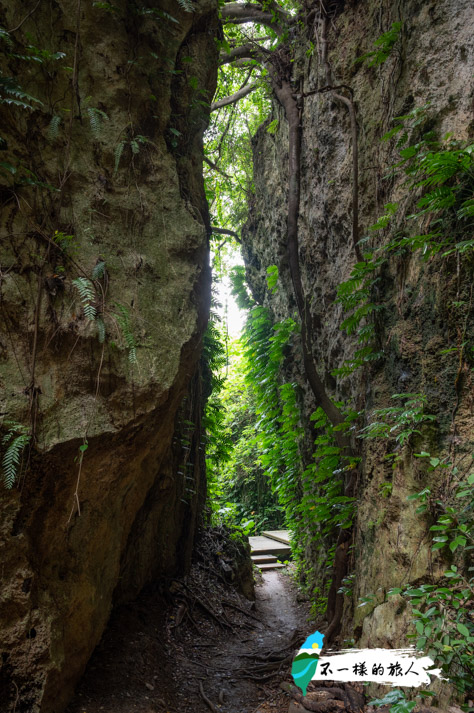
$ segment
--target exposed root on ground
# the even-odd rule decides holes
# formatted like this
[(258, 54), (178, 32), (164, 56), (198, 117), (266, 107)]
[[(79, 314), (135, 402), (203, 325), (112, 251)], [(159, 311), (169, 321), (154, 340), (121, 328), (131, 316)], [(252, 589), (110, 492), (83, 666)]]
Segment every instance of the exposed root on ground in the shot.
[(292, 698), (302, 705), (304, 709), (318, 713), (330, 713), (333, 711), (347, 711), (347, 713), (358, 713), (364, 710), (364, 696), (353, 685), (342, 683), (327, 682), (312, 684), (311, 692), (304, 697), (295, 686), (285, 682), (281, 684), (282, 689), (291, 694)]

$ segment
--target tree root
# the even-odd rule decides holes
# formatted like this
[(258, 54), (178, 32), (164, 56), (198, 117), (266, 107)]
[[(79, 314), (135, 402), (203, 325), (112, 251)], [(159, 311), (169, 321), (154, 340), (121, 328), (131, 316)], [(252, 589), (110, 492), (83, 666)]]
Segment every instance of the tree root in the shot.
[(270, 660), (275, 657), (275, 659), (281, 654), (291, 648), (295, 648), (295, 647), (299, 642), (302, 636), (301, 632), (297, 629), (290, 640), (286, 645), (279, 649), (273, 650), (268, 650), (266, 653), (252, 652), (240, 655), (245, 658), (250, 658), (255, 660), (266, 661)]
[(283, 682), (280, 687), (290, 695), (307, 710), (317, 713), (329, 713), (332, 711), (342, 711), (338, 704), (341, 700), (344, 705), (344, 711), (351, 713), (358, 713), (363, 710), (364, 700), (363, 696), (346, 683), (339, 686), (334, 686), (332, 682), (322, 683), (316, 690), (324, 691), (328, 695), (328, 699), (323, 701), (316, 701), (305, 696), (294, 686), (287, 682)]
[(195, 595), (195, 600), (198, 605), (215, 621), (219, 624), (219, 626), (223, 627), (230, 629), (235, 634), (235, 629), (225, 616), (221, 617), (216, 614), (199, 598)]
[(200, 694), (206, 704), (213, 713), (219, 713), (217, 709), (214, 705), (206, 695), (204, 691), (202, 682), (199, 683), (199, 688)]
[(218, 625), (230, 629), (235, 635), (236, 631), (225, 615), (225, 612), (221, 617), (217, 614), (189, 587), (185, 583), (181, 581), (174, 580), (179, 587), (187, 590), (188, 594), (183, 591), (179, 591), (179, 598), (185, 600), (192, 604), (198, 604)]
[(171, 626), (172, 629), (177, 628), (183, 621), (186, 614), (189, 613), (188, 610), (186, 603), (182, 602), (181, 602), (176, 613), (174, 622)]
[(237, 605), (232, 603), (227, 600), (222, 600), (222, 604), (229, 607), (234, 609), (240, 612), (246, 616), (254, 620), (260, 624), (262, 624), (261, 620), (257, 617)]
[[(293, 655), (292, 655), (277, 661), (257, 664), (251, 670), (247, 669), (239, 669), (237, 673), (244, 678), (260, 682), (263, 682), (270, 679), (276, 675), (280, 674), (282, 667), (289, 665), (293, 659)], [(263, 676), (258, 674), (264, 674)]]
[(330, 642), (339, 631), (342, 615), (344, 601), (343, 596), (338, 590), (347, 571), (347, 558), (348, 550), (351, 539), (351, 533), (346, 529), (341, 528), (336, 546), (332, 580), (328, 595), (327, 610), (328, 626), (325, 632), (326, 644)]

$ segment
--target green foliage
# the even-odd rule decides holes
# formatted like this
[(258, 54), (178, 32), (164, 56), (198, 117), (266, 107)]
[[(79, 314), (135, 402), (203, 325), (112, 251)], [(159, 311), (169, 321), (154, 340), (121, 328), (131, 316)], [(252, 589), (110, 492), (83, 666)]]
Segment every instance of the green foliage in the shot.
[(106, 263), (103, 260), (99, 260), (92, 270), (92, 275), (91, 273), (92, 280), (99, 280), (103, 278), (105, 274)]
[(160, 22), (164, 19), (171, 22), (175, 24), (179, 24), (179, 21), (168, 13), (158, 8), (137, 7), (135, 10), (136, 14), (140, 16), (146, 17), (152, 20)]
[(355, 60), (356, 63), (360, 63), (369, 60), (368, 65), (369, 67), (376, 66), (383, 64), (388, 58), (392, 52), (395, 45), (400, 35), (402, 24), (401, 22), (394, 22), (391, 26), (390, 30), (384, 33), (374, 42), (374, 46), (376, 49), (365, 54)]
[(250, 310), (255, 304), (246, 286), (245, 268), (239, 265), (232, 268), (230, 272), (230, 278), (232, 287), (231, 292), (234, 297), (239, 308), (245, 310)]
[(356, 334), (358, 342), (361, 346), (355, 352), (351, 359), (345, 361), (341, 368), (335, 369), (331, 372), (334, 376), (347, 376), (363, 365), (383, 357), (383, 351), (374, 349), (375, 331), (373, 320), (377, 312), (382, 310), (383, 306), (376, 303), (372, 296), (379, 281), (378, 271), (386, 261), (386, 257), (382, 256), (356, 264), (353, 269), (350, 278), (338, 286), (337, 299), (343, 306), (346, 311), (351, 312), (344, 320), (341, 325), (341, 329), (345, 330), (348, 335)]
[[(92, 271), (90, 279), (81, 276), (72, 280), (72, 284), (78, 291), (86, 320), (94, 323), (99, 343), (103, 344), (107, 336), (107, 324), (112, 323), (119, 332), (128, 354), (128, 360), (132, 365), (137, 364), (137, 350), (138, 346), (132, 327), (129, 307), (116, 302), (113, 309), (107, 308), (101, 283), (106, 275), (106, 264), (104, 260), (98, 260)], [(65, 239), (70, 239), (74, 236), (66, 236), (56, 231), (54, 237), (55, 241), (59, 244)], [(102, 293), (102, 299), (99, 301), (99, 289)]]
[(12, 488), (18, 476), (22, 453), (26, 446), (30, 443), (31, 437), (26, 426), (13, 421), (7, 421), (2, 425), (8, 429), (2, 440), (2, 445), (4, 450), (2, 458), (2, 466), (4, 486), (8, 489)]
[(131, 365), (137, 364), (137, 343), (131, 327), (129, 309), (124, 305), (116, 303), (116, 307), (118, 311), (116, 315), (116, 319), (119, 326), (128, 351), (128, 359)]
[(119, 8), (111, 3), (107, 2), (104, 2), (96, 1), (92, 3), (93, 7), (99, 9), (103, 10), (111, 14), (115, 14), (119, 12)]
[[(5, 161), (0, 162), (0, 170), (7, 178), (14, 177), (12, 184), (16, 189), (20, 186), (32, 186), (54, 192), (58, 192), (58, 189), (51, 185), (43, 181), (33, 172), (27, 168), (21, 163), (15, 166)], [(0, 136), (0, 148), (2, 145), (2, 139)], [(4, 149), (6, 146), (6, 142), (4, 142)]]
[(279, 273), (277, 265), (272, 265), (267, 268), (266, 274), (267, 272), (267, 286), (271, 293), (273, 294), (276, 292), (277, 288)]
[[(406, 218), (407, 226), (398, 227), (391, 240), (379, 242), (377, 247), (367, 250), (367, 243), (374, 239), (371, 234), (359, 241), (364, 250), (364, 261), (355, 265), (349, 278), (338, 286), (338, 300), (348, 314), (340, 326), (348, 335), (355, 334), (360, 347), (355, 350), (353, 357), (331, 372), (334, 376), (345, 377), (361, 367), (384, 357), (383, 351), (377, 347), (375, 329), (376, 315), (384, 310), (384, 303), (376, 296), (382, 286), (381, 272), (392, 256), (419, 251), (426, 259), (439, 253), (444, 258), (452, 254), (467, 255), (474, 247), (474, 240), (464, 238), (471, 234), (470, 221), (474, 213), (474, 201), (472, 197), (474, 189), (474, 145), (463, 146), (448, 135), (440, 143), (431, 131), (418, 136), (428, 119), (426, 105), (396, 119), (397, 125), (382, 138), (388, 140), (401, 133), (397, 143), (401, 159), (393, 168), (406, 176), (404, 186), (414, 197), (422, 193), (416, 200), (416, 211)], [(384, 213), (369, 229), (372, 234), (388, 230), (400, 210), (398, 203), (387, 203)], [(407, 227), (415, 222), (420, 226), (430, 224), (431, 232), (408, 231)]]
[[(281, 368), (299, 326), (290, 318), (274, 325), (266, 308), (254, 305), (249, 312), (244, 333), (245, 381), (251, 392), (257, 422), (245, 433), (247, 448), (252, 449), (252, 455), (271, 485), (285, 514), (286, 525), (293, 533), (293, 551), (300, 577), (308, 578), (314, 565), (308, 555), (316, 541), (323, 542), (326, 537), (331, 540), (337, 527), (351, 527), (353, 515), (353, 499), (345, 496), (343, 490), (343, 473), (355, 466), (356, 461), (343, 458), (335, 442), (334, 431), (320, 408), (313, 415), (314, 427), (318, 435), (315, 442), (316, 448), (311, 463), (305, 467), (302, 449), (304, 432), (300, 417), (299, 390), (295, 382), (280, 383)], [(326, 566), (330, 566), (334, 552), (328, 546)], [(356, 414), (348, 413), (347, 422), (341, 428), (349, 427)], [(319, 611), (324, 601), (321, 590), (318, 595)]]
[(192, 0), (177, 0), (178, 3), (181, 8), (182, 9), (187, 12), (191, 13), (195, 11), (195, 9), (193, 5)]
[(105, 342), (106, 334), (106, 327), (104, 322), (102, 318), (98, 316), (95, 320), (95, 324), (96, 326), (98, 339), (100, 344), (102, 344)]
[(294, 489), (296, 475), (301, 466), (298, 450), (298, 444), (301, 437), (302, 430), (298, 423), (298, 409), (294, 409), (295, 401), (295, 384), (278, 384), (278, 372), (284, 356), (285, 349), (297, 327), (296, 323), (290, 318), (279, 324), (273, 326), (268, 310), (259, 306), (254, 306), (248, 316), (243, 338), (245, 361), (245, 381), (250, 393), (255, 415), (255, 422), (248, 431), (248, 443), (256, 463), (264, 479), (271, 484), (274, 492), (278, 494), (279, 505), (284, 509), (288, 524), (291, 517), (290, 508), (297, 506), (290, 494)]
[[(471, 690), (474, 685), (474, 672), (471, 665), (474, 651), (474, 623), (470, 616), (474, 595), (474, 567), (467, 569), (461, 564), (470, 558), (474, 545), (472, 534), (474, 526), (474, 472), (462, 479), (457, 466), (443, 462), (437, 457), (423, 451), (415, 456), (426, 461), (431, 472), (439, 469), (449, 474), (444, 483), (438, 484), (436, 497), (429, 486), (411, 496), (407, 500), (419, 503), (416, 512), (420, 514), (435, 514), (436, 522), (429, 528), (433, 536), (431, 549), (449, 559), (456, 554), (459, 564), (452, 564), (438, 583), (421, 583), (414, 587), (408, 586), (392, 588), (387, 595), (401, 595), (410, 602), (414, 618), (416, 646), (430, 655), (461, 693)], [(425, 413), (426, 399), (420, 394), (398, 394), (393, 397), (404, 400), (403, 406), (377, 410), (374, 414), (379, 419), (366, 426), (359, 435), (364, 438), (393, 438), (403, 447), (414, 434), (420, 434), (420, 426), (435, 419)], [(371, 595), (360, 599), (363, 605), (373, 599)], [(382, 488), (389, 486), (392, 492), (392, 483), (383, 483)], [(390, 710), (406, 710), (395, 707)]]
[(444, 573), (444, 577), (435, 584), (423, 583), (414, 587), (394, 588), (387, 593), (390, 595), (401, 594), (411, 603), (416, 633), (411, 636), (416, 639), (416, 647), (427, 652), (462, 694), (473, 689), (474, 683), (474, 672), (472, 668), (474, 649), (474, 624), (471, 614), (474, 597), (474, 567), (464, 568), (463, 563), (471, 560), (474, 547), (474, 473), (454, 482), (454, 487), (448, 484), (460, 478), (458, 468), (449, 463), (444, 463), (424, 451), (418, 457), (428, 460), (431, 471), (441, 468), (447, 473), (446, 485), (440, 488), (437, 498), (428, 487), (408, 497), (408, 500), (420, 502), (417, 513), (436, 513), (436, 522), (429, 528), (433, 535), (431, 550), (442, 555), (449, 561), (455, 554), (458, 564), (452, 564)]
[(203, 350), (202, 357), (207, 374), (206, 378), (209, 395), (207, 400), (203, 422), (206, 435), (206, 465), (208, 484), (208, 491), (211, 507), (217, 507), (221, 493), (218, 482), (218, 476), (223, 466), (230, 460), (233, 445), (226, 421), (226, 415), (221, 396), (226, 380), (225, 372), (227, 365), (226, 335), (221, 332), (220, 319), (215, 311), (211, 311), (210, 319), (203, 340)]
[(382, 497), (387, 498), (392, 494), (393, 488), (393, 483), (389, 481), (387, 481), (380, 484), (380, 493)]
[(4, 104), (29, 110), (34, 110), (32, 104), (42, 105), (42, 102), (29, 94), (18, 84), (15, 78), (3, 76), (0, 73), (0, 104)]
[(148, 138), (142, 135), (135, 135), (132, 139), (128, 140), (121, 140), (116, 146), (114, 152), (114, 176), (118, 171), (121, 158), (126, 147), (129, 146), (132, 156), (132, 157), (138, 155), (140, 151), (140, 147), (150, 142)]
[(114, 153), (114, 174), (116, 174), (118, 170), (121, 157), (125, 147), (127, 145), (127, 141), (125, 140), (121, 140), (117, 145), (115, 148)]
[(343, 578), (341, 586), (338, 592), (343, 594), (349, 597), (352, 597), (355, 577), (354, 573)]
[[(4, 76), (0, 70), (0, 103), (14, 108), (31, 111), (43, 105), (41, 101), (24, 90), (15, 77), (11, 76)], [(43, 64), (51, 60), (60, 59), (66, 55), (60, 52), (52, 53), (45, 50), (40, 50), (32, 45), (28, 45), (24, 50), (25, 54), (13, 53), (14, 43), (8, 32), (4, 28), (0, 28), (0, 41), (4, 46), (6, 56), (18, 60), (36, 61)], [(1, 161), (0, 166), (1, 174), (16, 176), (16, 184), (33, 185), (55, 191), (53, 187), (40, 181), (30, 170), (18, 165), (13, 165), (6, 161)], [(0, 136), (0, 149), (7, 148), (7, 143), (4, 138)]]
[(130, 141), (130, 146), (132, 154), (133, 155), (138, 155), (140, 151), (140, 146), (145, 144), (149, 142), (148, 141), (147, 137), (141, 135), (137, 135), (132, 139)]
[(390, 252), (399, 252), (402, 247), (412, 251), (421, 250), (425, 258), (440, 252), (445, 257), (455, 252), (462, 254), (474, 248), (474, 241), (459, 239), (472, 231), (470, 221), (474, 215), (474, 201), (472, 197), (474, 189), (474, 144), (464, 145), (447, 134), (440, 141), (432, 130), (418, 135), (424, 124), (429, 123), (428, 105), (414, 109), (409, 114), (395, 118), (396, 126), (382, 138), (386, 141), (398, 135), (397, 145), (401, 159), (395, 166), (394, 171), (402, 171), (406, 176), (405, 188), (414, 194), (423, 192), (416, 205), (417, 210), (407, 218), (422, 226), (428, 216), (430, 226), (434, 231), (417, 235), (401, 234), (386, 247)]
[(75, 235), (66, 234), (61, 231), (55, 230), (52, 239), (55, 244), (65, 253), (70, 253), (77, 250), (78, 245), (74, 242), (75, 238)]
[(87, 107), (86, 112), (89, 118), (90, 126), (93, 136), (98, 140), (102, 138), (104, 126), (104, 123), (110, 119), (105, 112), (97, 108), (91, 107)]
[[(311, 493), (306, 503), (305, 496), (301, 502), (313, 511), (313, 518), (318, 525), (318, 529), (325, 535), (333, 535), (340, 528), (346, 529), (352, 526), (354, 511), (354, 499), (344, 495), (344, 473), (355, 468), (360, 459), (353, 457), (344, 457), (336, 443), (335, 436), (335, 428), (331, 425), (322, 409), (318, 408), (312, 415), (311, 419), (315, 428), (319, 434), (315, 440), (316, 449), (313, 455), (313, 461), (307, 468), (303, 475), (303, 484), (306, 478), (313, 484), (318, 484), (317, 493)], [(345, 421), (339, 426), (337, 430), (348, 430), (351, 424), (359, 415), (355, 412), (348, 410), (345, 415)]]
[(53, 142), (57, 137), (59, 133), (59, 128), (61, 121), (61, 116), (57, 115), (53, 115), (49, 125), (47, 133), (48, 137)]
[(13, 46), (13, 41), (9, 33), (5, 28), (1, 27), (0, 28), (0, 42), (4, 44), (7, 49), (11, 49)]
[[(466, 568), (465, 563), (471, 559), (474, 548), (474, 473), (463, 477), (456, 466), (424, 451), (414, 455), (427, 463), (429, 473), (439, 469), (447, 474), (446, 480), (436, 483), (437, 496), (429, 486), (407, 497), (408, 501), (418, 502), (417, 514), (436, 516), (435, 524), (431, 525), (432, 540), (431, 549), (448, 560), (456, 555), (457, 564), (451, 564), (442, 578), (435, 583), (418, 583), (416, 587), (408, 585), (392, 588), (387, 596), (400, 595), (410, 602), (416, 634), (408, 635), (416, 639), (416, 648), (427, 652), (462, 694), (473, 689), (474, 683), (474, 672), (472, 668), (472, 659), (474, 651), (474, 623), (471, 617), (471, 611), (474, 600), (474, 567)], [(394, 438), (401, 446), (406, 445), (413, 434), (420, 434), (420, 426), (435, 419), (424, 412), (426, 400), (421, 394), (397, 394), (393, 398), (403, 399), (404, 405), (374, 411), (380, 420), (374, 421), (361, 431), (360, 438)], [(361, 598), (361, 606), (373, 602), (373, 595)], [(391, 495), (392, 483), (382, 483), (382, 490), (388, 486)], [(406, 710), (395, 706), (389, 710)], [(385, 698), (384, 703), (392, 703)], [(403, 702), (399, 705), (411, 705)]]
[(95, 303), (96, 297), (94, 287), (90, 280), (84, 277), (78, 277), (72, 281), (72, 283), (79, 293), (85, 315), (88, 320), (95, 320), (97, 313)]
[[(404, 186), (416, 200), (415, 211), (406, 219), (419, 225), (430, 224), (430, 232), (408, 231), (404, 226), (393, 231), (394, 237), (364, 255), (366, 262), (356, 265), (349, 279), (338, 288), (338, 299), (350, 313), (341, 326), (349, 333), (358, 333), (359, 343), (368, 337), (368, 346), (374, 350), (375, 325), (372, 320), (375, 311), (381, 307), (373, 298), (382, 268), (391, 257), (419, 251), (426, 259), (439, 254), (443, 259), (457, 252), (458, 259), (472, 251), (474, 241), (466, 238), (470, 233), (469, 222), (472, 217), (472, 196), (474, 188), (473, 145), (464, 146), (447, 135), (440, 143), (433, 132), (422, 133), (427, 120), (426, 107), (421, 107), (398, 119), (397, 126), (383, 138), (388, 140), (398, 135), (398, 146), (401, 160), (395, 165), (395, 171), (403, 172), (406, 178)], [(456, 564), (451, 564), (441, 581), (394, 588), (388, 594), (399, 594), (412, 604), (417, 648), (427, 652), (462, 693), (472, 690), (474, 683), (472, 663), (474, 628), (470, 614), (473, 599), (474, 579), (465, 563), (471, 554), (474, 504), (472, 492), (474, 474), (452, 491), (440, 488), (436, 497), (429, 486), (408, 498), (418, 503), (417, 512), (425, 516), (435, 514), (437, 519), (430, 529), (433, 534), (432, 551), (449, 558), (456, 557)], [(392, 397), (404, 402), (400, 405), (374, 410), (371, 421), (359, 434), (359, 438), (391, 438), (401, 447), (408, 445), (413, 436), (421, 433), (420, 428), (436, 419), (425, 412), (426, 398), (420, 394), (397, 394)], [(442, 469), (449, 473), (448, 483), (459, 476), (456, 468), (424, 452), (417, 456), (427, 460), (430, 471)], [(398, 214), (398, 204), (387, 204), (385, 213), (371, 228), (372, 232), (386, 231)], [(401, 697), (390, 710), (399, 712), (412, 710), (416, 704)], [(341, 375), (364, 363), (357, 352), (354, 359), (338, 371)], [(383, 483), (380, 491), (388, 496), (392, 493), (392, 483)], [(372, 602), (372, 596), (363, 598), (360, 607)], [(375, 704), (392, 703), (386, 697)], [(399, 453), (390, 455), (397, 460), (401, 457)]]
[(279, 124), (279, 123), (278, 119), (273, 119), (269, 124), (266, 130), (267, 132), (268, 133), (273, 135), (277, 132)]
[(404, 446), (414, 434), (421, 434), (419, 427), (425, 423), (436, 420), (434, 415), (425, 414), (426, 398), (423, 394), (415, 394), (405, 393), (392, 395), (392, 398), (403, 402), (402, 406), (392, 406), (380, 409), (375, 409), (372, 413), (372, 419), (370, 423), (359, 432), (359, 438), (393, 438), (400, 446)]
[[(10, 56), (17, 59), (36, 62), (40, 64), (46, 64), (52, 61), (56, 61), (62, 59), (66, 56), (64, 52), (52, 52), (46, 49), (37, 47), (31, 44), (25, 47), (23, 54), (12, 53)], [(27, 35), (28, 36), (31, 40), (31, 36)]]
[[(357, 459), (343, 457), (335, 439), (335, 432), (322, 411), (318, 409), (312, 418), (317, 436), (313, 458), (309, 465), (305, 465), (302, 451), (304, 432), (300, 416), (300, 397), (298, 385), (293, 382), (281, 382), (281, 369), (299, 330), (297, 323), (290, 318), (274, 325), (267, 309), (253, 302), (246, 288), (244, 268), (239, 267), (232, 270), (234, 292), (241, 306), (249, 311), (241, 343), (243, 352), (230, 367), (230, 377), (220, 395), (220, 408), (226, 415), (216, 431), (230, 436), (234, 446), (228, 460), (217, 468), (211, 463), (211, 473), (221, 472), (218, 481), (221, 491), (213, 490), (213, 497), (217, 498), (219, 514), (258, 532), (262, 526), (282, 527), (283, 512), (286, 526), (293, 532), (293, 550), (300, 577), (310, 579), (314, 565), (312, 557), (316, 549), (325, 560), (320, 566), (330, 568), (334, 554), (332, 540), (340, 527), (349, 528), (352, 524), (355, 500), (344, 495), (344, 474), (356, 466)], [(277, 266), (271, 266), (267, 272), (269, 289), (275, 289), (278, 277)], [(349, 429), (358, 414), (348, 410), (346, 420), (337, 430)], [(324, 586), (320, 586), (317, 596), (319, 614), (324, 608)]]
[(260, 417), (257, 412), (254, 396), (246, 380), (247, 360), (239, 341), (229, 344), (229, 357), (226, 348), (227, 337), (220, 327), (215, 315), (208, 328), (204, 348), (207, 361), (213, 373), (211, 384), (213, 389), (206, 408), (206, 459), (214, 521), (242, 526), (247, 533), (258, 531), (263, 527), (278, 527), (282, 525), (282, 513), (262, 467), (258, 462), (259, 450), (255, 431)]
[(0, 42), (4, 42), (6, 51), (6, 56), (17, 60), (30, 61), (46, 65), (64, 58), (66, 56), (64, 52), (54, 52), (47, 49), (38, 47), (33, 44), (33, 37), (30, 33), (26, 33), (26, 37), (29, 43), (16, 51), (14, 51), (16, 40), (14, 41), (9, 34), (4, 28), (0, 28)]
[(398, 688), (390, 691), (380, 699), (372, 699), (369, 704), (378, 707), (390, 705), (390, 713), (410, 713), (416, 707), (417, 703), (416, 701), (408, 701), (404, 692)]
[[(249, 201), (253, 193), (253, 161), (251, 143), (251, 138), (268, 116), (270, 109), (270, 93), (266, 82), (257, 82), (257, 88), (239, 101), (237, 105), (233, 104), (216, 111), (212, 112), (210, 124), (205, 136), (205, 156), (210, 163), (204, 162), (205, 189), (211, 212), (211, 222), (216, 225), (229, 228), (237, 232), (246, 219)], [(231, 63), (222, 65), (219, 70), (218, 88), (213, 101), (217, 101), (235, 93), (248, 82), (253, 82), (264, 74), (258, 63), (251, 59), (246, 67), (235, 66)], [(260, 41), (269, 48), (275, 44), (276, 39), (268, 40), (269, 36), (275, 34), (267, 28), (251, 26), (242, 27), (228, 24), (224, 26), (225, 38), (219, 45), (220, 50), (227, 53), (239, 45), (247, 44), (250, 40), (258, 45)]]

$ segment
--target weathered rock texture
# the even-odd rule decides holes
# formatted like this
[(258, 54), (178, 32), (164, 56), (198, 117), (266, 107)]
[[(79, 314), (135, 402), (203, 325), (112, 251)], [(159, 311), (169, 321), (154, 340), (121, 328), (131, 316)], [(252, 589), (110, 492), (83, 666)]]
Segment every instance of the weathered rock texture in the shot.
[[(202, 183), (202, 135), (215, 86), (217, 14), (214, 0), (197, 0), (194, 12), (184, 12), (176, 2), (130, 3), (118, 0), (112, 4), (62, 0), (54, 3), (0, 3), (0, 25), (11, 30), (12, 45), (3, 42), (2, 72), (39, 100), (30, 111), (0, 103), (3, 163), (1, 176), (0, 315), (0, 408), (3, 435), (13, 428), (6, 421), (24, 425), (31, 437), (13, 488), (0, 490), (1, 616), (0, 710), (57, 713), (62, 710), (104, 629), (114, 601), (125, 602), (155, 576), (174, 575), (188, 567), (193, 538), (206, 490), (200, 454), (201, 382), (198, 370), (201, 337), (207, 320), (210, 285), (208, 262), (208, 218)], [(88, 279), (97, 318), (88, 319), (73, 279)], [(93, 268), (103, 261), (106, 269), (93, 281)], [(33, 62), (14, 56), (37, 54)], [(79, 445), (89, 444), (81, 459)]]
[[(427, 411), (438, 418), (416, 442), (416, 448), (469, 465), (473, 431), (471, 366), (456, 348), (449, 355), (440, 353), (472, 338), (472, 261), (467, 256), (456, 265), (456, 258), (422, 260), (420, 255), (393, 257), (380, 279), (375, 299), (383, 308), (376, 321), (377, 335), (384, 353), (382, 360), (343, 379), (335, 379), (330, 372), (351, 357), (357, 345), (338, 328), (345, 316), (335, 298), (337, 286), (348, 277), (356, 259), (351, 239), (352, 163), (351, 130), (348, 109), (329, 92), (309, 94), (328, 84), (320, 58), (322, 39), (317, 7), (306, 29), (294, 67), (295, 93), (305, 93), (301, 117), (303, 136), (301, 198), (299, 221), (299, 253), (304, 289), (312, 309), (316, 364), (330, 395), (349, 402), (357, 410), (366, 409), (366, 419), (374, 409), (392, 405), (391, 394), (403, 392), (425, 393), (428, 400)], [(472, 136), (472, 95), (468, 90), (473, 58), (473, 23), (471, 3), (465, 0), (421, 2), (403, 0), (399, 3), (383, 2), (325, 3), (335, 9), (327, 37), (334, 84), (351, 86), (357, 111), (360, 162), (359, 197), (361, 238), (384, 211), (383, 206), (390, 201), (401, 201), (401, 215), (408, 215), (414, 207), (413, 196), (402, 187), (402, 176), (384, 179), (398, 155), (393, 143), (379, 140), (393, 125), (392, 119), (431, 101), (427, 116), (436, 118), (432, 125), (440, 137), (449, 130), (461, 142)], [(408, 448), (394, 470), (384, 457), (394, 444), (380, 440), (374, 443), (355, 442), (362, 458), (361, 475), (357, 486), (358, 508), (354, 550), (349, 571), (355, 573), (354, 604), (360, 596), (375, 595), (374, 604), (346, 612), (343, 636), (357, 639), (362, 646), (406, 644), (407, 620), (397, 599), (383, 603), (387, 589), (419, 580), (445, 567), (432, 553), (427, 534), (431, 519), (415, 514), (417, 503), (408, 503), (405, 497), (440, 479), (439, 472), (430, 476)], [(255, 200), (243, 235), (248, 279), (256, 298), (270, 308), (277, 322), (297, 312), (288, 266), (286, 243), (288, 152), (288, 127), (283, 109), (275, 101), (272, 116), (280, 122), (274, 136), (262, 126), (254, 139)], [(396, 21), (403, 21), (401, 40), (383, 65), (371, 68), (354, 60), (373, 48), (373, 42)], [(285, 365), (285, 377), (300, 384), (303, 415), (310, 435), (309, 416), (316, 406), (304, 375), (301, 353), (297, 348)], [(307, 549), (307, 557), (314, 565), (313, 586), (328, 578), (318, 542)], [(266, 268), (274, 263), (280, 268), (279, 290), (273, 296), (266, 287)], [(455, 302), (465, 301), (463, 310), (456, 309)], [(378, 238), (386, 243), (388, 232)]]

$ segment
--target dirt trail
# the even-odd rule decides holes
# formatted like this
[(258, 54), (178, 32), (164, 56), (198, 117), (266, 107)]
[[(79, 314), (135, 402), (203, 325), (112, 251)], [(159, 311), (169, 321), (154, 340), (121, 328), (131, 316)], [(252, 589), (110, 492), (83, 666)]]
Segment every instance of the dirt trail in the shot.
[[(288, 696), (281, 691), (279, 684), (288, 673), (291, 657), (311, 628), (307, 623), (308, 606), (297, 602), (297, 591), (287, 574), (272, 570), (265, 573), (256, 588), (255, 606), (235, 594), (230, 588), (212, 584), (205, 602), (188, 609), (189, 615), (181, 619), (183, 604), (177, 606), (155, 588), (146, 591), (135, 603), (116, 612), (102, 641), (91, 660), (67, 713), (209, 713), (212, 704), (218, 713), (288, 713)], [(280, 658), (288, 659), (280, 666), (265, 658), (269, 652), (282, 651)], [(220, 612), (219, 621), (204, 610), (205, 605), (213, 612)], [(246, 616), (235, 607), (246, 610)]]

